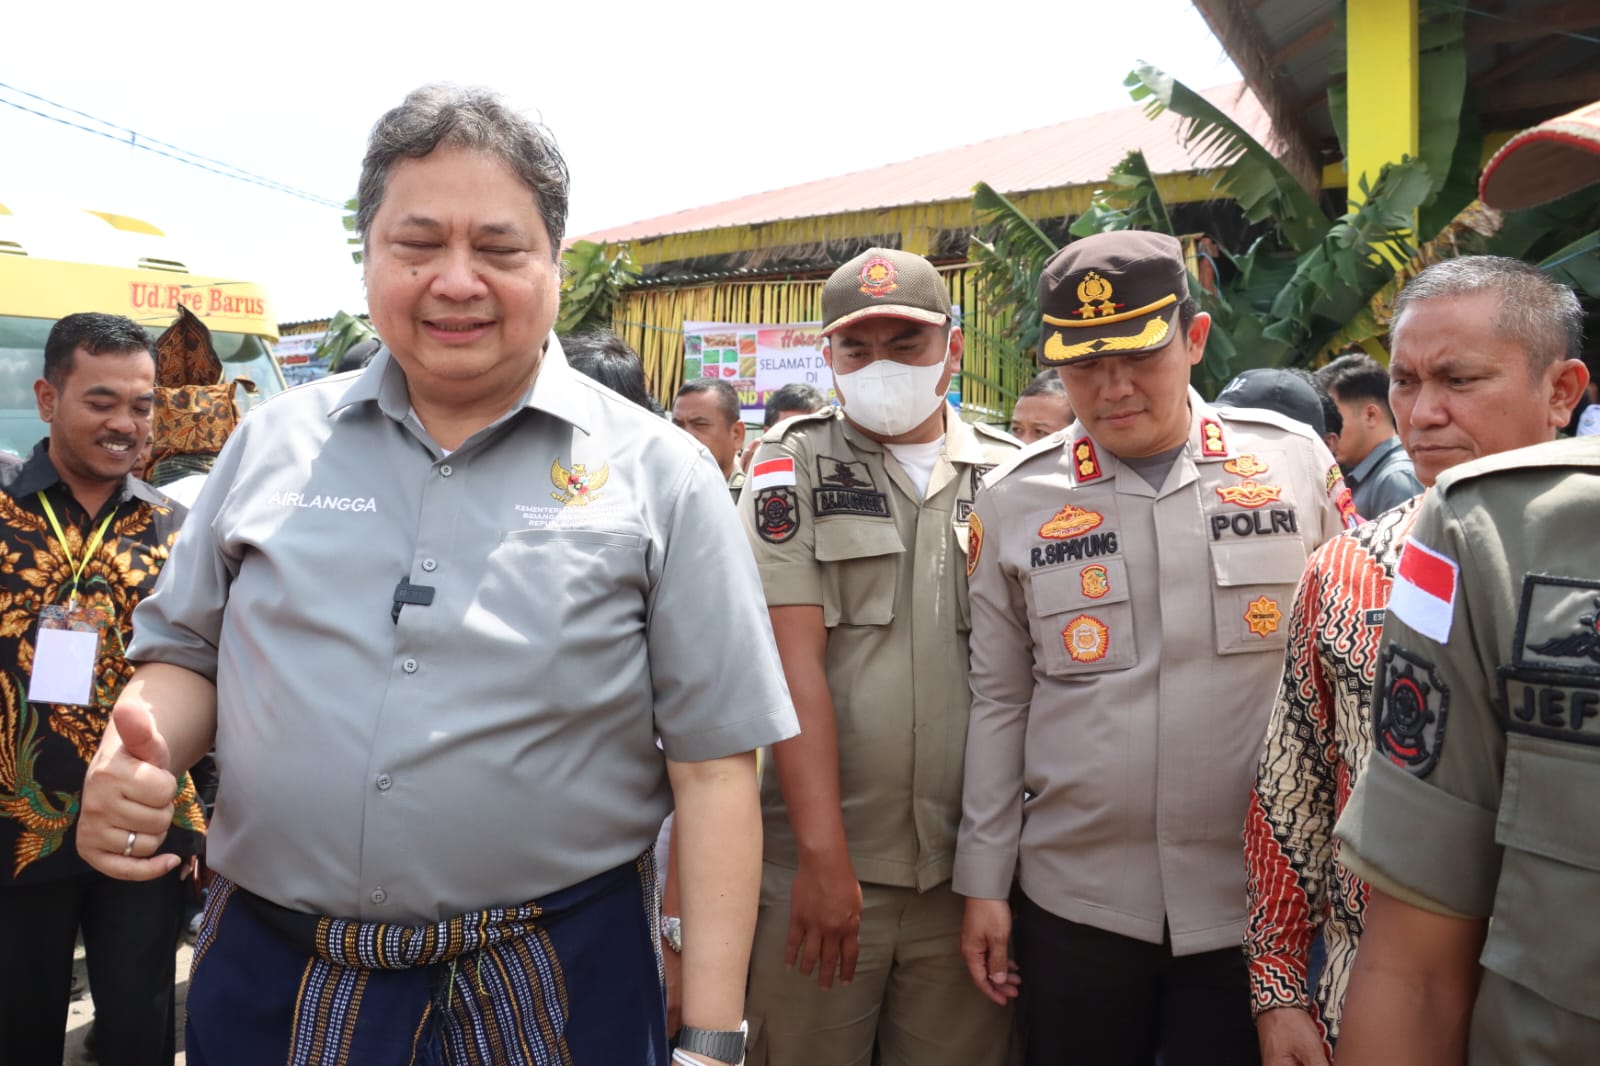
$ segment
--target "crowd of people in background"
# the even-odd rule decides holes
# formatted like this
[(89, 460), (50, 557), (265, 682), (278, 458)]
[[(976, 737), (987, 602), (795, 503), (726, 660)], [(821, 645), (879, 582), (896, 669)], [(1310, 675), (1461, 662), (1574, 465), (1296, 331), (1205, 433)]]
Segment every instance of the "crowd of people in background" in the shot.
[(55, 324), (35, 392), (49, 436), (0, 478), (0, 1063), (60, 1063), (75, 938), (86, 950), (99, 1062), (140, 1066), (174, 1060), (173, 952), (203, 882), (183, 1048), (194, 1066), (336, 1063), (989, 1066), (1586, 1062), (1600, 1060), (1595, 890), (1599, 657), (1600, 403), (1582, 357), (1582, 308), (1570, 289), (1518, 260), (1468, 255), (1423, 270), (1395, 302), (1385, 363), (1359, 350), (1306, 370), (1249, 369), (1208, 400), (1190, 384), (1210, 332), (1175, 237), (1131, 230), (1072, 240), (1042, 269), (1040, 365), (1001, 426), (968, 421), (947, 401), (967, 344), (943, 276), (922, 255), (874, 246), (838, 266), (823, 285), (821, 337), (836, 399), (800, 383), (772, 391), (756, 428), (722, 379), (685, 380), (665, 410), (639, 356), (611, 332), (554, 335), (568, 173), (550, 135), (483, 89), (417, 89), (372, 129), (356, 217), (377, 344), (347, 373), (295, 388), (240, 422), (204, 327), (187, 315), (155, 342), (133, 321), (87, 310)]

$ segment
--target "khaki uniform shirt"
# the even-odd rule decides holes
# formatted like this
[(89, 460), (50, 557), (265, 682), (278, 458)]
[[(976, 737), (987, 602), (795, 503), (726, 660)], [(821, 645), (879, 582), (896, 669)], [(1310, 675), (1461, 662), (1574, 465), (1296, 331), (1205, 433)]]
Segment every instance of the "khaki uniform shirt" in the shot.
[[(767, 433), (758, 449), (740, 505), (769, 606), (820, 605), (828, 632), (826, 670), (839, 734), (840, 788), (845, 830), (856, 875), (864, 882), (928, 890), (950, 878), (957, 829), (969, 705), (967, 674), (968, 609), (964, 566), (968, 515), (980, 476), (1016, 451), (1016, 441), (994, 429), (964, 423), (947, 407), (945, 444), (923, 495), (886, 448), (858, 433), (832, 408), (786, 421)], [(775, 773), (763, 779), (765, 858), (782, 866), (797, 866), (796, 846)]]
[[(446, 455), (411, 411), (405, 374), (384, 351), (359, 375), (341, 375), (292, 389), (252, 412), (225, 446), (154, 593), (136, 612), (131, 660), (171, 662), (216, 680), (220, 789), (208, 859), (219, 871), (254, 893), (293, 910), (373, 921), (429, 922), (537, 898), (633, 860), (649, 847), (673, 802), (663, 757), (694, 762), (751, 750), (797, 732), (752, 561), (720, 472), (691, 437), (570, 369), (553, 337), (532, 386), (499, 418)], [(705, 640), (705, 617), (738, 639)]]
[(1600, 439), (1580, 438), (1491, 456), (1443, 474), (1421, 508), (1399, 568), (1384, 627), (1375, 691), (1375, 749), (1337, 827), (1345, 866), (1390, 895), (1435, 912), (1491, 919), (1481, 959), (1484, 971), (1471, 1024), (1470, 1064), (1600, 1063), (1600, 723)]
[(972, 711), (955, 890), (970, 897), (1005, 899), (1020, 860), (1021, 886), (1035, 903), (1059, 916), (1154, 944), (1162, 941), (1165, 922), (1178, 955), (1238, 945), (1245, 928), (1245, 870), (1239, 834), (1283, 660), (1290, 607), (1308, 553), (1354, 521), (1353, 507), (1332, 456), (1309, 428), (1266, 411), (1210, 408), (1192, 390), (1190, 436), (1158, 491), (1075, 424), (1037, 443), (986, 479), (972, 522)]

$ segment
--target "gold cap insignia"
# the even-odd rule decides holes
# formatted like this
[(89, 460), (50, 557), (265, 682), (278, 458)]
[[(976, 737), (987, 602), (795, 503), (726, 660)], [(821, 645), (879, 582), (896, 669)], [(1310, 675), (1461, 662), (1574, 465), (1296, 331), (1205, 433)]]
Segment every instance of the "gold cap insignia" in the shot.
[(551, 476), (554, 486), (563, 491), (551, 493), (551, 498), (564, 505), (575, 505), (584, 506), (596, 501), (600, 495), (599, 491), (607, 482), (609, 475), (608, 464), (602, 464), (598, 470), (592, 473), (587, 471), (585, 464), (577, 463), (569, 470), (563, 467), (558, 459), (553, 462)]
[(1077, 287), (1076, 291), (1082, 305), (1075, 313), (1085, 319), (1110, 316), (1116, 313), (1117, 309), (1123, 306), (1112, 301), (1113, 288), (1110, 282), (1096, 271), (1090, 270)]
[(898, 287), (896, 283), (897, 270), (893, 262), (882, 256), (874, 256), (861, 266), (859, 292), (872, 297), (883, 297), (895, 291)]

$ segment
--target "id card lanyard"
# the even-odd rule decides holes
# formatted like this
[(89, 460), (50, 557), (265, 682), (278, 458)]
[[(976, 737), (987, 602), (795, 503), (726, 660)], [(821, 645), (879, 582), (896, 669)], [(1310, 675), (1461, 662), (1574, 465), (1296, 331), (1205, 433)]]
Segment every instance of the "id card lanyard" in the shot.
[(72, 587), (68, 606), (70, 610), (76, 610), (81, 577), (88, 563), (102, 543), (105, 534), (115, 514), (115, 510), (108, 514), (85, 545), (83, 559), (74, 561), (61, 525), (48, 499), (42, 490), (37, 495), (68, 564), (72, 569)]

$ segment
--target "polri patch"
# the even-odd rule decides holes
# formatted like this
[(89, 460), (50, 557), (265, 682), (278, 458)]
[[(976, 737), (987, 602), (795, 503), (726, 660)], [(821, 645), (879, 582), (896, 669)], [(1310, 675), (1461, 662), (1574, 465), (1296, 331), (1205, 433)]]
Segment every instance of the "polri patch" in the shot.
[(968, 540), (966, 562), (966, 573), (969, 578), (973, 576), (980, 560), (984, 533), (982, 520), (974, 513), (969, 516), (968, 525)]
[(755, 523), (758, 534), (769, 543), (782, 543), (792, 538), (799, 528), (796, 495), (792, 489), (785, 487), (765, 489), (759, 492), (755, 502)]
[(1379, 752), (1397, 766), (1419, 778), (1427, 777), (1437, 765), (1444, 741), (1450, 694), (1433, 663), (1418, 654), (1398, 645), (1390, 644), (1384, 648), (1382, 656), (1385, 681), (1376, 716), (1377, 745)]

